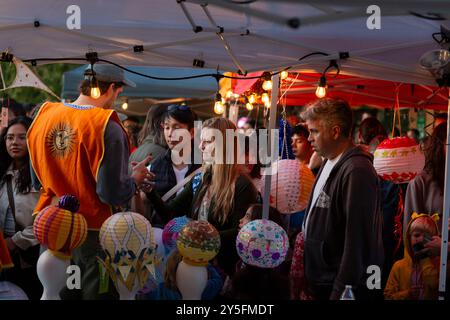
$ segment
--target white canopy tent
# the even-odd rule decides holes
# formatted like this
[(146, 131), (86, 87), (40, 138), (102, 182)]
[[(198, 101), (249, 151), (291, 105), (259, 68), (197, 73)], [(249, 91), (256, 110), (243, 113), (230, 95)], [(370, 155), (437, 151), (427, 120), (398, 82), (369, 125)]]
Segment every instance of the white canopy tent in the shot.
[[(127, 1), (111, 0), (41, 0), (37, 1), (13, 0), (2, 0), (0, 6), (0, 51), (7, 51), (22, 60), (35, 60), (38, 64), (47, 63), (61, 59), (84, 58), (87, 52), (97, 52), (99, 57), (122, 65), (192, 67), (194, 60), (205, 62), (203, 67), (235, 72), (270, 71), (290, 67), (294, 70), (323, 71), (330, 59), (337, 59), (342, 73), (367, 78), (426, 85), (436, 85), (433, 77), (419, 66), (419, 58), (427, 51), (440, 48), (432, 38), (432, 34), (440, 31), (440, 24), (450, 26), (450, 2), (443, 0), (402, 0), (380, 3), (380, 29), (368, 29), (367, 23), (373, 13), (367, 13), (367, 9), (374, 1), (368, 0), (261, 1), (217, 0), (131, 0)], [(447, 162), (445, 190), (442, 257), (440, 290), (444, 291), (447, 240), (448, 236), (447, 224), (450, 207), (450, 182)], [(70, 30), (66, 23), (75, 20), (72, 10), (67, 13), (68, 7), (74, 4), (80, 8), (80, 29)], [(299, 58), (314, 52), (323, 52), (329, 55), (314, 55), (299, 61)], [(341, 53), (348, 53), (348, 58), (342, 59)], [(271, 117), (276, 114), (276, 108), (272, 108)], [(72, 61), (80, 64), (86, 61)], [(272, 99), (273, 106), (277, 99)]]

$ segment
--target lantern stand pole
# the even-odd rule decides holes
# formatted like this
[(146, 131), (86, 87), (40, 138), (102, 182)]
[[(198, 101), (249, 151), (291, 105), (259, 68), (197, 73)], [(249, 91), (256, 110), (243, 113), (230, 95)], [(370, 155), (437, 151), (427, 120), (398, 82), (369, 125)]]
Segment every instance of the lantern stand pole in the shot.
[[(277, 153), (277, 160), (278, 158), (278, 148), (276, 147), (279, 139), (275, 139), (275, 146), (272, 146), (272, 141), (273, 129), (275, 129), (276, 122), (277, 116), (277, 105), (279, 89), (280, 81), (280, 77), (278, 73), (274, 75), (273, 74), (272, 79), (273, 87), (271, 95), (271, 104), (269, 121), (268, 134), (268, 154), (270, 154), (270, 158), (274, 159), (272, 153), (275, 152)], [(265, 182), (263, 200), (263, 211), (262, 218), (268, 220), (269, 216), (270, 194), (272, 173), (272, 164), (270, 161), (269, 165), (271, 166), (270, 170), (265, 170), (269, 172), (269, 174), (265, 176)]]
[[(449, 149), (450, 129), (450, 124), (447, 120), (447, 129), (446, 152), (445, 179), (444, 188), (444, 210), (442, 216), (441, 248), (440, 257), (440, 263), (439, 286), (439, 300), (445, 300), (446, 282), (447, 258), (448, 254), (448, 232), (449, 222), (450, 200), (450, 178), (449, 174), (450, 166), (450, 153)], [(448, 97), (448, 111), (450, 114), (450, 97)]]

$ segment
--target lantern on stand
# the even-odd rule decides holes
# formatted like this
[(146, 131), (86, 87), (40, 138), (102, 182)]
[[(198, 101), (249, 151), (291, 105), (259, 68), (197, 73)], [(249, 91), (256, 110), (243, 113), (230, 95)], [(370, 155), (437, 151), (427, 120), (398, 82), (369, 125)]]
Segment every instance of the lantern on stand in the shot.
[(59, 292), (66, 284), (66, 280), (67, 276), (66, 271), (69, 265), (71, 256), (73, 250), (81, 245), (85, 241), (87, 234), (87, 223), (84, 217), (77, 212), (79, 208), (79, 201), (75, 196), (69, 195), (63, 195), (59, 201), (57, 206), (48, 206), (40, 211), (36, 217), (33, 225), (35, 237), (39, 241), (41, 245), (47, 247), (46, 251), (40, 255), (37, 264), (37, 274), (43, 286), (44, 290), (41, 300), (60, 300)]
[(100, 230), (99, 236), (101, 245), (106, 255), (104, 259), (99, 259), (113, 281), (120, 295), (120, 300), (134, 300), (138, 290), (142, 288), (148, 279), (149, 275), (155, 276), (155, 267), (154, 262), (156, 246), (151, 225), (145, 217), (137, 213), (131, 212), (121, 212), (113, 215), (104, 222)]
[(213, 259), (219, 251), (220, 247), (220, 236), (217, 230), (207, 221), (200, 220), (198, 221), (192, 221), (185, 225), (178, 235), (177, 242), (177, 247), (183, 259), (179, 264), (177, 269), (176, 278), (177, 286), (185, 300), (200, 300), (202, 292), (206, 286), (208, 278), (207, 268), (206, 267), (209, 261)]

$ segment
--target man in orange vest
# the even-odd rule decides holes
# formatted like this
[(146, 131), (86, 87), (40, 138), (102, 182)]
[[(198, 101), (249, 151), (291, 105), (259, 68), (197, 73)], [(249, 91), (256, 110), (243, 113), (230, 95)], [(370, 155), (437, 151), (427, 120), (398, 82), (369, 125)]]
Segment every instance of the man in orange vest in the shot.
[[(146, 167), (150, 157), (133, 166), (131, 177), (128, 171), (128, 162), (130, 147), (128, 137), (115, 111), (111, 110), (117, 97), (122, 91), (124, 85), (135, 85), (125, 77), (123, 70), (111, 65), (103, 64), (95, 64), (92, 69), (85, 72), (86, 77), (80, 85), (80, 95), (72, 104), (47, 102), (42, 105), (28, 132), (28, 144), (30, 157), (34, 173), (42, 187), (39, 201), (35, 209), (36, 213), (48, 205), (53, 204), (64, 194), (73, 194), (80, 200), (80, 212), (86, 219), (89, 231), (87, 241), (73, 252), (72, 262), (81, 268), (81, 290), (72, 290), (64, 289), (61, 293), (61, 298), (101, 299), (116, 298), (117, 294), (111, 285), (106, 289), (108, 282), (100, 281), (101, 272), (96, 256), (104, 256), (98, 238), (99, 230), (106, 219), (128, 202), (142, 185), (148, 183), (152, 176)], [(98, 85), (99, 93), (91, 89)]]

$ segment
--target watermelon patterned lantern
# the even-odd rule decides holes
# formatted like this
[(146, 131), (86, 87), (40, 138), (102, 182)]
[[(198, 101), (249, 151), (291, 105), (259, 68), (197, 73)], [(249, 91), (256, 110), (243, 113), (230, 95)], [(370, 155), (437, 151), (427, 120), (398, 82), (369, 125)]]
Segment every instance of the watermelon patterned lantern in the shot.
[(79, 210), (79, 201), (75, 196), (69, 195), (63, 195), (59, 201), (57, 206), (48, 206), (40, 211), (36, 216), (33, 227), (36, 238), (42, 245), (46, 246), (51, 253), (57, 257), (63, 259), (70, 259), (73, 250), (81, 245), (85, 241), (87, 234), (87, 223), (84, 217), (80, 214), (75, 212)]
[(177, 217), (169, 221), (164, 227), (162, 234), (162, 241), (164, 245), (165, 249), (165, 253), (168, 254), (177, 247), (176, 243), (179, 233), (186, 224), (192, 220), (184, 216), (180, 216), (182, 217)]
[(144, 286), (150, 274), (155, 278), (155, 263), (154, 265), (156, 247), (156, 243), (153, 236), (153, 230), (151, 225), (145, 217), (137, 213), (131, 212), (121, 212), (113, 215), (106, 220), (101, 227), (99, 237), (101, 245), (106, 255), (105, 260), (99, 259), (108, 272), (111, 278), (117, 287), (119, 280), (130, 292), (136, 284), (136, 279), (140, 288)]
[(386, 139), (379, 144), (374, 154), (374, 167), (377, 173), (384, 179), (397, 184), (403, 183), (407, 183), (423, 170), (425, 163), (425, 158), (419, 146), (414, 140), (407, 137), (398, 137), (391, 139)]
[(221, 243), (220, 240), (220, 236), (216, 228), (206, 221), (202, 220), (188, 222), (180, 232), (177, 239), (177, 247), (183, 257), (183, 261), (189, 265), (198, 266), (206, 266), (210, 260), (211, 260), (216, 256), (219, 251)]
[[(306, 209), (312, 189), (315, 179), (314, 175), (310, 169), (305, 165), (299, 162), (301, 161), (285, 159), (286, 160), (279, 160), (272, 165), (272, 172), (274, 173), (271, 177), (270, 204), (273, 207), (277, 208), (280, 213), (287, 214), (295, 213)], [(262, 186), (265, 186), (264, 175), (263, 177)], [(264, 194), (264, 190), (262, 190), (262, 194)]]
[(238, 254), (246, 264), (262, 268), (273, 268), (278, 266), (285, 260), (289, 245), (288, 237), (284, 229), (271, 220), (259, 219), (248, 223), (239, 231), (236, 241), (236, 247)]

